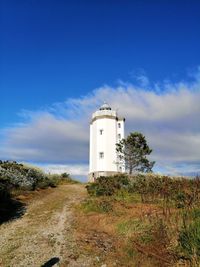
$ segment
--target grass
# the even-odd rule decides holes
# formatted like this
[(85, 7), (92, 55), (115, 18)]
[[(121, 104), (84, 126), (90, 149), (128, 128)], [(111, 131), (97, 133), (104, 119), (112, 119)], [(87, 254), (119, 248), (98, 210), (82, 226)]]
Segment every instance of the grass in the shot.
[(117, 192), (116, 193), (113, 197), (114, 200), (118, 201), (122, 201), (124, 203), (139, 203), (140, 201), (140, 195), (138, 194), (132, 194), (128, 192), (127, 191), (127, 190), (122, 189)]
[(105, 198), (98, 199), (98, 202), (96, 199), (91, 198), (89, 199), (88, 199), (81, 205), (81, 209), (86, 213), (94, 212), (105, 213), (111, 212), (113, 210), (112, 206), (111, 201), (109, 201)]
[[(145, 203), (142, 203), (138, 194), (130, 193), (121, 190), (112, 196), (96, 197), (88, 197), (77, 212), (77, 215), (82, 224), (77, 226), (77, 234), (83, 236), (88, 236), (90, 230), (97, 232), (105, 233), (112, 237), (115, 241), (113, 244), (113, 251), (104, 256), (104, 260), (109, 266), (109, 262), (117, 260), (119, 266), (140, 266), (144, 267), (165, 266), (173, 266), (175, 263), (177, 258), (172, 255), (178, 254), (177, 249), (177, 240), (181, 224), (181, 210), (176, 208), (171, 208), (170, 214), (163, 214), (163, 210), (158, 201)], [(99, 253), (99, 257), (101, 258), (101, 251), (92, 244), (87, 243), (87, 247), (90, 245), (90, 253)], [(189, 216), (198, 217), (200, 212), (196, 210)], [(185, 266), (189, 266), (187, 262)]]
[(144, 231), (146, 231), (152, 226), (147, 223), (146, 223), (142, 220), (138, 218), (133, 218), (131, 219), (125, 220), (117, 224), (117, 232), (121, 235), (123, 235), (127, 237), (134, 235), (138, 235), (144, 233)]

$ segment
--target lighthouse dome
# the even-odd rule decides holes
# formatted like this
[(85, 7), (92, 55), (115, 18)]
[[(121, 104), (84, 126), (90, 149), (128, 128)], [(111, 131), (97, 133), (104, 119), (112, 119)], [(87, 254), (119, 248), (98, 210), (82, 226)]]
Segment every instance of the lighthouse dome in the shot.
[(104, 103), (100, 108), (100, 110), (111, 110), (111, 107), (106, 103)]

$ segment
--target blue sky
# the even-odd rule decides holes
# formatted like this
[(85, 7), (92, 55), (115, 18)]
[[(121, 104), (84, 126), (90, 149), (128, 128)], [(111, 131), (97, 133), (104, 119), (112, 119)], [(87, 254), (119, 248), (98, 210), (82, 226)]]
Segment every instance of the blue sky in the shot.
[[(86, 171), (88, 138), (86, 127), (91, 112), (97, 108), (101, 101), (105, 100), (110, 102), (130, 119), (127, 123), (127, 131), (138, 130), (144, 131), (153, 145), (152, 134), (142, 125), (140, 116), (136, 118), (132, 113), (148, 109), (143, 104), (148, 102), (152, 112), (159, 113), (165, 100), (169, 96), (176, 98), (173, 112), (178, 115), (182, 109), (185, 118), (178, 121), (185, 125), (184, 131), (187, 137), (189, 131), (186, 126), (191, 127), (192, 136), (200, 133), (199, 127), (187, 125), (185, 112), (188, 107), (187, 115), (194, 124), (198, 124), (197, 120), (199, 110), (193, 110), (195, 99), (199, 99), (200, 31), (200, 1), (139, 0), (131, 1), (94, 1), (88, 0), (82, 1), (40, 0), (2, 0), (0, 4), (0, 86), (1, 90), (0, 121), (0, 141), (2, 152), (0, 156), (5, 158), (30, 161), (39, 164), (69, 164), (76, 164), (76, 168), (82, 166)], [(169, 160), (167, 171), (172, 173), (181, 168), (185, 170), (189, 164), (194, 167), (194, 172), (198, 170), (200, 154), (194, 158), (190, 156), (182, 158), (183, 151), (169, 146), (168, 150)], [(77, 137), (73, 155), (68, 152), (68, 136), (63, 135), (62, 144), (56, 139), (58, 129), (66, 127), (74, 130), (82, 121), (87, 122), (83, 127), (84, 133), (82, 137)], [(162, 124), (158, 126), (158, 121), (151, 124), (152, 131), (159, 127), (160, 131), (174, 138), (176, 144), (177, 132), (173, 127), (175, 118), (166, 118), (167, 109), (162, 118)], [(43, 148), (40, 143), (41, 136), (30, 138), (29, 142), (23, 134), (27, 128), (32, 132), (32, 128), (43, 127), (41, 132), (51, 131), (52, 136)], [(130, 107), (134, 104), (138, 109), (127, 109), (117, 102), (119, 91), (124, 99), (130, 98)], [(163, 156), (162, 144), (157, 149), (157, 156)], [(176, 110), (180, 100), (186, 105)], [(171, 154), (181, 158), (178, 164)], [(150, 114), (146, 114), (146, 126), (149, 121)], [(59, 149), (61, 145), (66, 149), (59, 154)], [(57, 125), (56, 129), (51, 130), (52, 124)], [(48, 158), (49, 153), (57, 156)], [(153, 96), (155, 102), (149, 103)], [(44, 120), (50, 123), (45, 126)], [(55, 146), (49, 146), (53, 141)], [(40, 119), (42, 126), (38, 126)], [(113, 99), (108, 94), (112, 93)], [(160, 166), (159, 170), (165, 167)]]

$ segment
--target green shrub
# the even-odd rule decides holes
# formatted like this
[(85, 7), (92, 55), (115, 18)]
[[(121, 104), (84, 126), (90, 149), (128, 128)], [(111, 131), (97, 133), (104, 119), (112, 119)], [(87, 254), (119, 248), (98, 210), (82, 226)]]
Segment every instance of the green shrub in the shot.
[(86, 186), (88, 193), (93, 196), (101, 196), (105, 195), (106, 196), (110, 196), (117, 192), (119, 190), (124, 189), (128, 189), (129, 185), (129, 180), (128, 176), (121, 174), (122, 175), (108, 176), (109, 177), (102, 176), (97, 179), (96, 182), (90, 184)]
[(63, 175), (51, 174), (48, 175), (38, 168), (34, 167), (28, 165), (20, 164), (14, 161), (0, 161), (0, 198), (4, 198), (7, 196), (9, 196), (12, 191), (26, 191), (35, 190), (41, 188), (43, 189), (49, 187), (55, 187), (64, 180), (71, 183), (72, 179), (69, 176), (69, 174), (65, 173)]
[(66, 173), (62, 173), (61, 176), (61, 178), (68, 179), (70, 178), (71, 180), (70, 175), (71, 174), (69, 174), (65, 172)]
[(81, 183), (79, 181), (75, 180), (71, 177), (70, 178), (70, 174), (66, 173), (62, 173), (61, 176), (61, 181), (65, 183), (73, 184), (76, 183)]

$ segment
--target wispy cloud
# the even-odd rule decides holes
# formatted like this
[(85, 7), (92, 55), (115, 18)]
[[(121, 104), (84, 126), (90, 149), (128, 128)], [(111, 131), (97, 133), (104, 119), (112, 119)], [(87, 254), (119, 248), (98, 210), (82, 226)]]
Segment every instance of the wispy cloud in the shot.
[[(91, 115), (105, 100), (124, 117), (126, 118), (126, 131), (127, 135), (131, 131), (140, 131), (144, 133), (150, 145), (153, 149), (152, 158), (155, 159), (160, 170), (171, 173), (185, 173), (200, 172), (200, 82), (200, 68), (192, 81), (188, 82), (182, 81), (178, 83), (165, 82), (153, 85), (147, 90), (146, 85), (149, 84), (149, 79), (144, 75), (138, 78), (141, 82), (139, 87), (129, 83), (120, 82), (119, 86), (113, 87), (105, 85), (93, 91), (89, 94), (83, 97), (74, 99), (68, 99), (64, 102), (60, 103), (55, 103), (46, 109), (35, 112), (22, 110), (21, 114), (25, 122), (3, 130), (3, 138), (1, 142), (0, 154), (0, 158), (51, 164), (59, 164), (60, 168), (66, 164), (70, 170), (70, 164), (76, 164), (71, 171), (76, 174), (76, 169), (85, 174), (87, 169), (88, 157), (89, 135), (89, 123)], [(79, 169), (80, 163), (83, 168)]]

